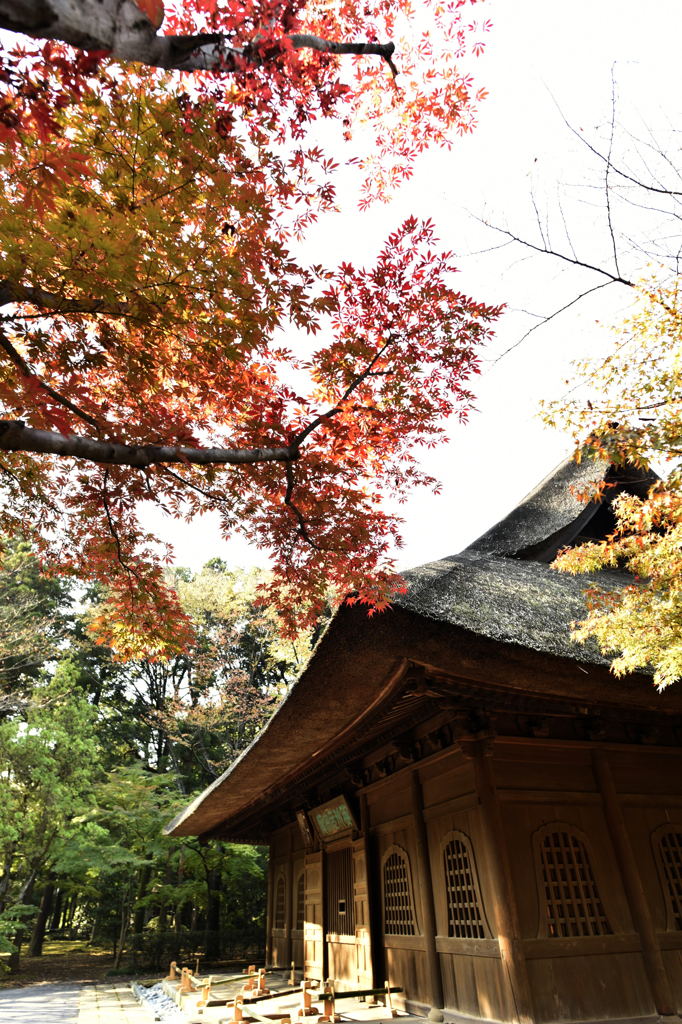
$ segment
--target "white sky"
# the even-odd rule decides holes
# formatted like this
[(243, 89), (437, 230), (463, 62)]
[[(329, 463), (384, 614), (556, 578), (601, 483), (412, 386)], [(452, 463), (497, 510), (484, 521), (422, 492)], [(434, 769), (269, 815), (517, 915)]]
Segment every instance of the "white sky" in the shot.
[[(434, 219), (444, 246), (459, 254), (460, 287), (481, 302), (505, 302), (511, 308), (549, 314), (575, 293), (578, 279), (547, 258), (527, 260), (508, 248), (484, 255), (471, 255), (500, 243), (468, 214), (474, 213), (529, 236), (535, 227), (530, 192), (556, 210), (558, 193), (566, 207), (576, 244), (584, 258), (599, 256), (604, 245), (603, 222), (598, 209), (579, 205), (575, 185), (598, 180), (599, 168), (565, 126), (561, 116), (586, 133), (610, 120), (612, 67), (618, 84), (618, 117), (656, 125), (665, 112), (675, 123), (680, 92), (679, 47), (682, 36), (682, 6), (678, 0), (574, 0), (570, 3), (552, 3), (547, 0), (488, 0), (479, 13), (493, 19), (485, 56), (475, 62), (476, 78), (491, 94), (481, 107), (478, 130), (446, 153), (427, 154), (418, 165), (416, 175), (388, 207), (374, 208), (362, 215), (347, 211), (325, 219), (310, 237), (306, 251), (327, 263), (343, 259), (368, 263), (387, 235), (409, 213)], [(406, 567), (456, 552), (504, 515), (570, 451), (567, 439), (545, 429), (536, 417), (538, 401), (564, 394), (572, 361), (607, 348), (609, 335), (595, 322), (616, 319), (630, 297), (614, 288), (602, 291), (579, 315), (567, 314), (537, 331), (494, 366), (492, 358), (517, 341), (534, 321), (513, 311), (506, 315), (481, 377), (476, 379), (477, 411), (466, 426), (452, 431), (452, 443), (429, 455), (424, 464), (444, 484), (440, 496), (416, 492), (401, 509), (405, 545), (399, 561)], [(217, 554), (235, 565), (264, 564), (263, 555), (237, 538), (225, 543), (211, 516), (180, 525), (156, 509), (147, 509), (144, 523), (175, 547), (177, 563), (195, 568)]]

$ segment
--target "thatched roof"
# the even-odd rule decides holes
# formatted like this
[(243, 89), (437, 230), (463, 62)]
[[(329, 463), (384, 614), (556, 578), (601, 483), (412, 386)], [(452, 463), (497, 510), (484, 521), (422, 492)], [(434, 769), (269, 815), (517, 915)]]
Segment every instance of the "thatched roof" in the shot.
[(396, 599), (396, 604), (427, 618), (439, 620), (488, 638), (583, 662), (606, 664), (607, 660), (594, 644), (576, 644), (570, 638), (570, 623), (585, 616), (583, 592), (592, 582), (603, 587), (621, 588), (624, 574), (614, 572), (578, 577), (561, 574), (544, 564), (501, 557), (485, 556), (468, 549), (461, 554), (424, 565), (407, 573), (408, 592)]
[[(613, 498), (623, 490), (644, 495), (655, 476), (632, 469), (615, 469), (606, 461), (588, 460), (578, 463), (571, 459), (562, 463), (525, 497), (512, 511), (459, 554), (422, 565), (405, 573), (409, 591), (396, 599), (396, 604), (425, 617), (440, 620), (492, 639), (583, 662), (609, 663), (594, 644), (576, 645), (570, 638), (570, 623), (585, 615), (583, 593), (593, 584), (604, 589), (619, 589), (632, 579), (622, 572), (604, 572), (576, 577), (560, 573), (549, 566), (559, 550), (585, 536), (602, 537), (614, 527), (609, 510)], [(586, 503), (579, 497), (604, 480), (609, 486), (603, 501)]]
[[(623, 489), (642, 493), (652, 478), (640, 473), (629, 473), (620, 481), (605, 463), (563, 463), (508, 515), (461, 553), (420, 566), (404, 574), (409, 587), (388, 612), (369, 619), (362, 609), (342, 607), (331, 623), (298, 681), (258, 737), (224, 774), (169, 825), (168, 832), (179, 835), (207, 833), (226, 822), (241, 820), (255, 802), (262, 806), (263, 795), (283, 793), (296, 778), (348, 742), (370, 711), (384, 701), (400, 668), (412, 660), (482, 684), (490, 680), (512, 692), (599, 701), (649, 710), (682, 710), (682, 695), (667, 693), (662, 698), (640, 677), (617, 681), (606, 672), (606, 660), (594, 645), (576, 645), (570, 638), (570, 623), (584, 614), (585, 578), (559, 574), (546, 563), (558, 549), (577, 537), (596, 536), (611, 524), (607, 507), (614, 494)], [(602, 503), (584, 506), (572, 492), (602, 478), (615, 484)], [(600, 573), (595, 582), (617, 588), (630, 579), (624, 573)]]

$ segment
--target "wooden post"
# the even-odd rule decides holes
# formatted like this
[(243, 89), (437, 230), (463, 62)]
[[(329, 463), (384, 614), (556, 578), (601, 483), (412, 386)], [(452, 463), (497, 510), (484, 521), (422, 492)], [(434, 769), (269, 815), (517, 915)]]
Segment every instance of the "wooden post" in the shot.
[(301, 984), (301, 1003), (297, 1015), (300, 1018), (317, 1014), (312, 1005), (312, 998), (310, 990), (310, 983), (304, 979)]
[[(384, 1002), (387, 1014), (394, 1018), (398, 1016), (397, 1012), (394, 1008), (392, 1002), (391, 989), (388, 981), (386, 981), (384, 987), (385, 991)], [(441, 1021), (443, 1018), (441, 1014)]]
[(203, 984), (203, 989), (202, 994), (197, 1004), (198, 1007), (206, 1007), (208, 1003), (211, 994), (212, 982), (212, 976), (209, 976), (207, 982)]
[(380, 899), (381, 890), (378, 875), (378, 859), (376, 855), (370, 825), (370, 815), (366, 793), (360, 796), (361, 829), (364, 841), (367, 882), (367, 899), (372, 977), (369, 988), (375, 988), (380, 981), (384, 981), (384, 954)]
[(284, 957), (284, 963), (290, 963), (293, 955), (292, 948), (292, 934), (294, 909), (293, 888), (293, 837), (292, 830), (289, 828), (288, 857), (285, 870), (285, 884), (286, 888), (285, 895), (286, 899), (285, 906), (285, 923), (286, 933)]
[(256, 996), (260, 996), (271, 993), (267, 987), (266, 982), (266, 968), (261, 968), (258, 972), (258, 978), (257, 987), (255, 993)]
[(324, 1004), (323, 1013), (318, 1020), (318, 1024), (337, 1024), (340, 1020), (340, 1016), (336, 1014), (335, 1007), (335, 990), (333, 981), (329, 978), (325, 983), (323, 992), (324, 998)]
[(240, 994), (236, 996), (232, 1005), (232, 1017), (223, 1024), (241, 1024), (243, 1017), (243, 996)]
[(273, 941), (274, 905), (275, 894), (274, 893), (274, 874), (273, 851), (272, 843), (270, 844), (268, 862), (267, 910), (266, 915), (266, 944), (265, 961), (266, 965), (273, 963)]
[(602, 799), (607, 824), (621, 873), (625, 893), (635, 928), (640, 938), (644, 963), (657, 1013), (661, 1015), (672, 1015), (676, 1013), (674, 997), (662, 957), (648, 903), (628, 833), (606, 752), (602, 749), (595, 749), (592, 753), (593, 768)]
[(322, 936), (322, 976), (320, 981), (328, 976), (329, 966), (329, 948), (327, 939), (328, 929), (328, 868), (327, 855), (323, 845), (320, 851), (321, 902)]
[(430, 1020), (438, 1022), (443, 1021), (443, 1012), (444, 1000), (442, 978), (438, 953), (436, 947), (436, 923), (432, 876), (427, 831), (423, 813), (423, 797), (418, 771), (414, 770), (410, 775), (411, 795), (411, 805), (416, 837), (417, 867), (421, 881), (422, 903), (424, 918), (424, 926), (423, 931), (429, 980), (431, 1008), (428, 1015)]
[(534, 1020), (530, 985), (521, 935), (518, 907), (516, 900), (511, 863), (492, 764), (492, 735), (477, 736), (460, 736), (458, 743), (463, 753), (472, 760), (474, 770), (476, 791), (480, 802), (481, 815), (486, 838), (486, 846), (495, 895), (494, 905), (497, 935), (503, 964), (507, 970), (518, 1021), (522, 1024), (531, 1024)]

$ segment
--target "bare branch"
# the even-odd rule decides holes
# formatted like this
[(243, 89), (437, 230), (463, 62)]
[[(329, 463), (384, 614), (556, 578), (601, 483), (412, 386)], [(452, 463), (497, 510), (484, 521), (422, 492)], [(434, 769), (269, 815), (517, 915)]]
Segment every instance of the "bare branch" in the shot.
[(621, 284), (631, 288), (636, 288), (635, 283), (617, 273), (613, 273), (603, 268), (578, 258), (572, 257), (546, 246), (539, 246), (515, 234), (507, 229), (497, 226), (481, 218), (476, 218), (485, 226), (506, 236), (512, 241), (541, 254), (549, 255), (575, 266), (592, 271), (608, 278), (612, 282)]
[(610, 124), (609, 145), (606, 162), (604, 182), (605, 199), (609, 232), (611, 240), (614, 263), (616, 269), (616, 273), (620, 276), (620, 270), (617, 245), (613, 224), (613, 220), (611, 206), (611, 191), (609, 177), (612, 167), (612, 153), (614, 141), (615, 129), (616, 91), (615, 81), (612, 68), (611, 122)]
[[(612, 281), (606, 281), (582, 292), (563, 306), (547, 316), (542, 316), (539, 322), (530, 327), (518, 340), (508, 347), (498, 356), (493, 361), (493, 365), (495, 365), (508, 354), (524, 342), (533, 332), (547, 324), (556, 317), (584, 299), (588, 295), (596, 291), (606, 287), (613, 283)], [(539, 315), (527, 311), (523, 311), (530, 315), (537, 317)]]
[(110, 507), (108, 490), (109, 468), (104, 470), (101, 494), (109, 531), (116, 546), (118, 562), (127, 573), (134, 576), (139, 580), (140, 576), (136, 569), (127, 562), (123, 555), (121, 541), (113, 519)]
[[(628, 173), (621, 168), (615, 165), (611, 161), (610, 166), (614, 173), (625, 180), (630, 182), (640, 188), (647, 191), (672, 196), (682, 196), (682, 191), (678, 191), (665, 187), (658, 187), (646, 183)], [(609, 159), (586, 139), (582, 132), (577, 130), (566, 118), (558, 104), (556, 104), (560, 115), (565, 125), (572, 134), (581, 141), (586, 148), (596, 157), (606, 163)]]

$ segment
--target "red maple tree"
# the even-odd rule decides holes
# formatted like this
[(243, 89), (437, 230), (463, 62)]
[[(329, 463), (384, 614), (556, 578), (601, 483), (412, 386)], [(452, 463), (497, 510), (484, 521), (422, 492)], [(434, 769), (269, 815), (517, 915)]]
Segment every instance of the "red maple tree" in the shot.
[(48, 40), (5, 52), (0, 107), (2, 202), (0, 369), (2, 506), (0, 529), (31, 529), (55, 569), (106, 582), (112, 598), (93, 628), (126, 655), (177, 650), (188, 638), (173, 592), (164, 586), (161, 554), (137, 521), (138, 502), (151, 499), (179, 517), (217, 509), (227, 534), (237, 529), (273, 554), (271, 595), (293, 624), (315, 615), (330, 590), (383, 606), (398, 585), (391, 556), (399, 521), (384, 510), (384, 498), (432, 481), (420, 469), (414, 452), (442, 440), (447, 416), (465, 417), (472, 398), (467, 385), (498, 309), (471, 300), (453, 286), (453, 254), (439, 251), (432, 223), (405, 219), (370, 267), (304, 265), (291, 246), (320, 213), (334, 208), (337, 140), (326, 147), (315, 138), (314, 122), (325, 117), (347, 137), (361, 120), (372, 129), (373, 150), (365, 159), (363, 204), (386, 193), (410, 171), (420, 150), (472, 127), (474, 103), (470, 79), (457, 69), (468, 43), (478, 49), (478, 27), (463, 21), (464, 1), (429, 6), (431, 21), (414, 24), (408, 2), (220, 3), (203, 0), (166, 10), (165, 35), (157, 32), (164, 11), (149, 0), (0, 3), (0, 25)]

